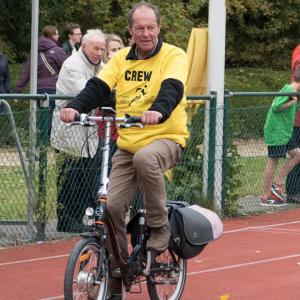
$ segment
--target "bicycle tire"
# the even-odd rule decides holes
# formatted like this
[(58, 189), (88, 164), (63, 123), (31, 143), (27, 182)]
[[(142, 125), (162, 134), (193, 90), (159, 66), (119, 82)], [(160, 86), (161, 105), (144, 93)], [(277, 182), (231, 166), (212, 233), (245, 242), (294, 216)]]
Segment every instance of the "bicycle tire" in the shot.
[[(93, 299), (102, 300), (106, 299), (108, 279), (109, 273), (106, 259), (105, 248), (100, 248), (98, 242), (95, 238), (85, 238), (78, 241), (73, 248), (68, 260), (66, 267), (64, 281), (64, 295), (66, 300), (81, 299), (85, 299), (89, 300)], [(98, 271), (98, 266), (101, 265), (103, 274), (100, 279), (100, 284), (95, 284), (95, 276)], [(101, 259), (102, 263), (100, 265), (97, 261)]]
[(147, 288), (149, 296), (151, 300), (179, 300), (182, 295), (184, 288), (186, 280), (187, 266), (187, 260), (180, 258), (174, 253), (171, 250), (167, 249), (155, 259), (158, 265), (163, 271), (152, 275), (147, 278)]

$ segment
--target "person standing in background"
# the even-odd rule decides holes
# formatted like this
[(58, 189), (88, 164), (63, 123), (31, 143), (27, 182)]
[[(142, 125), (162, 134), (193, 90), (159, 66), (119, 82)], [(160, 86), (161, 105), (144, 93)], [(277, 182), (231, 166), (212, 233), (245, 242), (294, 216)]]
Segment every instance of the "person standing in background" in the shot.
[(105, 63), (109, 63), (108, 62), (116, 52), (124, 48), (124, 44), (122, 40), (118, 35), (114, 34), (107, 34), (106, 37), (106, 49), (104, 54), (104, 58), (103, 58)]
[[(58, 44), (59, 35), (57, 27), (52, 25), (48, 25), (43, 28), (42, 35), (38, 41), (38, 56), (37, 79), (37, 93), (40, 94), (46, 93), (49, 94), (56, 94), (56, 84), (59, 72), (67, 56), (63, 50)], [(30, 80), (30, 73), (31, 57), (29, 56), (25, 64), (21, 75), (19, 81), (18, 81), (14, 90), (15, 93), (20, 93), (23, 91)], [(51, 128), (51, 124), (53, 112), (56, 103), (52, 100), (49, 104), (46, 100), (42, 102), (38, 102), (38, 107), (49, 107), (48, 114), (48, 125), (48, 135), (50, 135)], [(45, 120), (39, 120), (42, 122)]]
[[(286, 191), (289, 197), (292, 195), (296, 195), (299, 193), (300, 189), (300, 178), (299, 174), (300, 170), (300, 166), (298, 165), (289, 173), (286, 182)], [(292, 53), (291, 64), (291, 81), (293, 81), (295, 76), (295, 70), (300, 67), (300, 45), (299, 45), (294, 48), (294, 49)], [(295, 136), (295, 140), (298, 144), (299, 148), (300, 146), (300, 111), (296, 111), (295, 118), (294, 127), (294, 131), (293, 135)]]
[(69, 56), (74, 53), (77, 52), (80, 47), (80, 46), (82, 35), (80, 27), (80, 25), (75, 23), (68, 23), (65, 27), (65, 35), (67, 39), (68, 40), (64, 42), (62, 46), (66, 54)]
[[(61, 232), (80, 232), (84, 230), (82, 219), (86, 207), (94, 204), (95, 176), (96, 168), (99, 164), (96, 154), (98, 143), (97, 131), (93, 128), (89, 127), (73, 126), (68, 126), (61, 121), (59, 117), (59, 112), (72, 100), (56, 100), (56, 107), (54, 111), (51, 135), (51, 146), (55, 149), (56, 153), (57, 171), (58, 175), (57, 180), (57, 230)], [(96, 75), (104, 66), (102, 60), (105, 49), (105, 36), (101, 30), (97, 29), (90, 29), (83, 37), (81, 46), (77, 52), (67, 58), (63, 65), (58, 78), (57, 85), (57, 95), (77, 95), (85, 86), (88, 80)]]
[[(300, 67), (300, 45), (298, 45), (293, 51), (292, 55), (291, 66), (291, 81), (295, 80), (294, 79), (294, 75), (295, 69)], [(296, 113), (294, 127), (295, 127), (297, 138), (298, 136), (299, 143), (300, 145), (300, 113), (298, 110)]]
[[(268, 149), (268, 158), (264, 174), (264, 194), (261, 198), (261, 206), (281, 206), (286, 204), (286, 195), (282, 185), (285, 178), (289, 173), (300, 161), (300, 153), (299, 142), (297, 139), (297, 134), (294, 127), (295, 116), (296, 112), (299, 108), (298, 100), (296, 96), (276, 96), (269, 110), (264, 127), (264, 139)], [(300, 91), (300, 69), (299, 67), (294, 70), (294, 77), (292, 83), (284, 86), (280, 92), (284, 93), (288, 93)], [(287, 152), (290, 156), (282, 166), (277, 178), (274, 178), (276, 169), (280, 158), (285, 158)]]
[[(48, 25), (44, 27), (42, 33), (42, 37), (39, 38), (38, 45), (38, 59), (37, 82), (37, 87), (38, 93), (43, 93), (56, 94), (56, 84), (59, 72), (67, 56), (61, 47), (58, 46), (59, 33), (56, 26)], [(30, 68), (31, 60), (30, 55), (25, 64), (21, 75), (18, 81), (14, 90), (17, 93), (21, 93), (25, 88), (30, 79)]]
[(0, 39), (0, 93), (9, 93), (10, 91), (10, 78), (9, 65), (7, 57), (3, 54), (2, 43)]

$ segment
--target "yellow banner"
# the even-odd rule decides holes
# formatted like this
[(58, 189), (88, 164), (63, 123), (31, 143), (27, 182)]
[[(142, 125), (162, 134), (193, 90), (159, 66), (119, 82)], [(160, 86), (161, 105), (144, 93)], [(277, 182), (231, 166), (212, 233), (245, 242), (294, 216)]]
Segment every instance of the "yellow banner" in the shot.
[(208, 28), (193, 28), (190, 37), (187, 49), (188, 61), (188, 68), (189, 72), (188, 77), (186, 89), (186, 95), (191, 96), (204, 95), (207, 91), (207, 50)]

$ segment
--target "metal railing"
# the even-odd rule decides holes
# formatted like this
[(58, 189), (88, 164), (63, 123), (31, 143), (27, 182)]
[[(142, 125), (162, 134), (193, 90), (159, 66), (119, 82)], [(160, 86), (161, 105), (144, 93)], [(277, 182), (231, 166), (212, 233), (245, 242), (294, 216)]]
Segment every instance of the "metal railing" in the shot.
[[(234, 155), (237, 137), (236, 130), (232, 125), (243, 112), (230, 107), (230, 100), (234, 97), (272, 97), (282, 95), (293, 95), (300, 96), (300, 93), (254, 92), (230, 92), (226, 91), (224, 95), (224, 106), (218, 109), (223, 109), (223, 128), (216, 128), (217, 96), (213, 91), (210, 95), (194, 96), (188, 97), (188, 103), (189, 125), (191, 136), (182, 161), (173, 171), (166, 182), (169, 199), (183, 199), (191, 202), (196, 201), (202, 205), (212, 207), (214, 202), (214, 192), (216, 185), (221, 184), (222, 196), (221, 202), (222, 214), (227, 213), (228, 207), (233, 203), (237, 203), (236, 210), (232, 209), (230, 214), (240, 213), (245, 214), (266, 211), (259, 207), (259, 194), (261, 189), (259, 179), (254, 183), (255, 191), (251, 192), (245, 179), (258, 179), (264, 167), (265, 153), (255, 154), (257, 150), (254, 145), (249, 144), (249, 151), (245, 154), (241, 148), (246, 145), (252, 136), (246, 132), (241, 144), (237, 144), (238, 156)], [(0, 153), (0, 164), (4, 178), (10, 178), (6, 185), (2, 183), (2, 194), (3, 201), (0, 211), (0, 245), (19, 243), (30, 241), (58, 238), (69, 236), (73, 232), (58, 232), (56, 228), (57, 194), (57, 173), (56, 164), (60, 162), (60, 158), (51, 147), (48, 134), (48, 107), (43, 105), (36, 111), (25, 110), (12, 112), (6, 100), (54, 101), (56, 99), (71, 100), (73, 96), (65, 96), (42, 94), (31, 95), (19, 94), (1, 94), (0, 116), (1, 120), (8, 119), (7, 127), (0, 127), (0, 136), (5, 137), (5, 133), (15, 141), (10, 148), (2, 144), (2, 150), (8, 148), (13, 154), (18, 153), (14, 156), (12, 166), (8, 161), (4, 161), (7, 156), (6, 152)], [(266, 113), (266, 108), (253, 108), (242, 108), (255, 118), (258, 126), (262, 126)], [(223, 148), (222, 169), (216, 169), (216, 162), (215, 151), (216, 145)], [(37, 115), (37, 124), (32, 138), (28, 132), (33, 129), (28, 125), (31, 114)], [(251, 164), (246, 169), (249, 174), (241, 174), (240, 164)], [(241, 180), (242, 184), (231, 187), (233, 179)], [(201, 104), (206, 101), (210, 101), (209, 110), (205, 111), (205, 106)], [(11, 212), (22, 202), (19, 214)], [(223, 178), (222, 183), (216, 182), (216, 172)], [(24, 178), (25, 188), (23, 182), (20, 188), (14, 186)], [(222, 141), (216, 138), (222, 129)], [(16, 199), (11, 204), (7, 205), (10, 199)], [(247, 176), (252, 172), (256, 172), (254, 176)], [(28, 202), (23, 203), (27, 194)], [(257, 170), (250, 169), (255, 165)], [(293, 202), (289, 207), (295, 207)], [(207, 138), (207, 147), (204, 146)], [(13, 170), (15, 174), (10, 175)], [(259, 147), (263, 146), (262, 142)]]

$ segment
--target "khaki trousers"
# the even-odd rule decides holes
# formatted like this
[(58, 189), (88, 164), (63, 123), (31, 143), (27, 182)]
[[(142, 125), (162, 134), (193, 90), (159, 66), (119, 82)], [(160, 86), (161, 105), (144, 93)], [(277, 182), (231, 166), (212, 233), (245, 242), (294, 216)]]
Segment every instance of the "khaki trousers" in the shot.
[(127, 247), (126, 221), (125, 220), (126, 214), (138, 188), (141, 190), (143, 197), (143, 204), (147, 212), (146, 223), (149, 227), (160, 227), (164, 225), (168, 222), (167, 209), (165, 205), (166, 196), (164, 180), (163, 176), (164, 172), (172, 168), (179, 160), (182, 151), (180, 146), (171, 140), (165, 139), (161, 139), (155, 141), (151, 144), (141, 149), (134, 154), (118, 149), (114, 155), (112, 161), (112, 170), (109, 179), (107, 208), (113, 219), (117, 232), (123, 258), (127, 258), (128, 254)]

